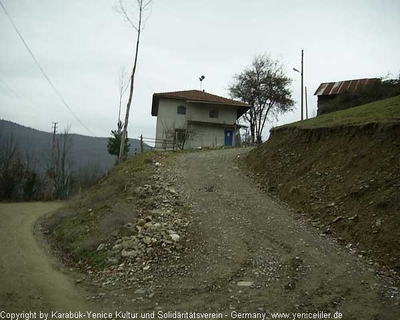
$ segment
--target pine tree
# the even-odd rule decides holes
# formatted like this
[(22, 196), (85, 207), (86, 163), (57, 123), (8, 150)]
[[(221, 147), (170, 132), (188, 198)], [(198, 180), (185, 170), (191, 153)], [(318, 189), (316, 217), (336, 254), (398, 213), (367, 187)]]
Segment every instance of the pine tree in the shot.
[[(116, 130), (112, 130), (111, 133), (112, 137), (109, 137), (107, 147), (109, 154), (114, 155), (118, 157), (120, 150), (121, 141), (122, 137), (122, 129), (123, 125), (121, 121), (119, 121), (118, 124), (118, 129)], [(129, 151), (130, 146), (128, 142), (128, 138), (126, 138), (125, 141), (124, 153), (127, 154)]]

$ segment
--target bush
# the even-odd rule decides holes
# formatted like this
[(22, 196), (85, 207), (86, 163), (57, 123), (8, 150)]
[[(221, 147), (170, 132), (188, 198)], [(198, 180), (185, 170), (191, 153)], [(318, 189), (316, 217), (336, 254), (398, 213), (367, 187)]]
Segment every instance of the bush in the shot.
[(353, 93), (346, 92), (338, 95), (331, 101), (324, 106), (323, 108), (319, 109), (319, 115), (325, 114), (346, 109), (365, 104), (375, 101), (384, 99), (399, 95), (400, 95), (400, 80), (385, 80), (379, 79), (374, 82), (369, 84)]

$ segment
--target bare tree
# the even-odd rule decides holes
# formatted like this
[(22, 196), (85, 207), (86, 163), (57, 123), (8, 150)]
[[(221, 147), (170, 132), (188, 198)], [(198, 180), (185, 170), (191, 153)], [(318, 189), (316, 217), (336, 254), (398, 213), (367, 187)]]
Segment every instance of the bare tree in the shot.
[(32, 152), (26, 153), (24, 158), (22, 150), (29, 148), (30, 147), (21, 147), (18, 141), (11, 132), (7, 137), (3, 137), (0, 131), (0, 199), (17, 201), (26, 200), (31, 200), (39, 196), (39, 189), (38, 189), (40, 181), (38, 174), (32, 169)]
[(118, 120), (117, 124), (118, 132), (120, 135), (122, 128), (123, 125), (121, 121), (121, 116), (122, 100), (125, 93), (129, 85), (129, 82), (126, 81), (126, 71), (124, 67), (121, 67), (118, 77), (119, 99), (119, 103)]
[(164, 118), (160, 121), (164, 129), (163, 132), (163, 137), (162, 146), (165, 151), (172, 146), (172, 150), (178, 149), (183, 150), (188, 140), (192, 139), (196, 136), (197, 132), (194, 126), (190, 124), (190, 119), (187, 117), (184, 123), (185, 124), (177, 125), (175, 122), (169, 125), (167, 123)]
[(23, 194), (23, 198), (26, 202), (28, 200), (38, 199), (42, 199), (43, 191), (44, 177), (41, 176), (38, 171), (38, 165), (37, 156), (32, 149), (32, 140), (28, 140), (23, 149), (23, 155), (22, 160), (24, 167), (24, 175)]
[(73, 163), (71, 159), (70, 159), (73, 140), (71, 135), (69, 132), (70, 126), (65, 129), (63, 133), (59, 135), (58, 140), (57, 147), (56, 162), (55, 185), (56, 199), (68, 199), (71, 193), (72, 187), (72, 173)]
[(246, 128), (244, 133), (242, 135), (241, 139), (242, 145), (246, 146), (250, 146), (253, 143), (251, 135), (249, 131), (248, 132), (248, 128)]
[(14, 137), (13, 132), (7, 137), (1, 137), (0, 144), (0, 198), (9, 200), (14, 199), (17, 197), (16, 193), (18, 193), (19, 185), (22, 179), (23, 173), (23, 165), (21, 161), (19, 149), (19, 143)]
[(277, 118), (278, 115), (293, 110), (294, 101), (291, 98), (291, 92), (289, 86), (292, 80), (286, 76), (282, 66), (278, 60), (273, 60), (269, 55), (257, 55), (253, 60), (251, 66), (245, 69), (242, 73), (235, 75), (234, 82), (229, 88), (230, 94), (232, 98), (236, 98), (250, 105), (252, 107), (245, 116), (250, 125), (250, 131), (253, 142), (261, 143), (263, 130), (266, 122), (270, 116)]
[(132, 27), (136, 32), (136, 44), (134, 62), (132, 72), (130, 78), (130, 87), (129, 96), (127, 104), (126, 112), (123, 130), (119, 155), (118, 162), (121, 163), (125, 157), (124, 148), (124, 142), (127, 136), (127, 130), (129, 119), (130, 110), (134, 89), (134, 82), (138, 59), (140, 38), (145, 22), (147, 18), (144, 18), (144, 13), (149, 7), (153, 0), (136, 0), (135, 10), (136, 14), (136, 19), (133, 19), (131, 12), (128, 7), (125, 1), (119, 0), (118, 4), (117, 11), (121, 13), (125, 19)]

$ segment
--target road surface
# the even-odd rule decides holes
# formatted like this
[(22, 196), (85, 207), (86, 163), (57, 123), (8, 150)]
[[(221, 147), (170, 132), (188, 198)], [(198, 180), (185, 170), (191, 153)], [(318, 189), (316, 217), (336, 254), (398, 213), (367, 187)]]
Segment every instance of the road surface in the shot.
[[(114, 295), (115, 301), (105, 292), (101, 307), (106, 309), (116, 307), (126, 310), (161, 311), (172, 311), (176, 310), (222, 312), (227, 315), (225, 319), (234, 318), (238, 313), (255, 312), (263, 313), (268, 320), (273, 312), (332, 312), (339, 312), (343, 315), (342, 319), (400, 319), (398, 288), (390, 288), (390, 282), (376, 273), (373, 267), (357, 253), (351, 252), (328, 237), (323, 237), (307, 222), (286, 207), (257, 188), (251, 179), (238, 169), (235, 159), (246, 150), (232, 149), (216, 151), (187, 153), (179, 154), (165, 169), (166, 177), (189, 207), (192, 221), (188, 234), (183, 237), (189, 241), (190, 250), (175, 261), (164, 261), (162, 272), (157, 273), (157, 265), (152, 266), (152, 274), (143, 290), (151, 289), (156, 294), (149, 297), (139, 297), (134, 284), (132, 292), (121, 289), (121, 294)], [(60, 203), (24, 203), (20, 204), (0, 204), (0, 311), (51, 311), (55, 310), (74, 311), (94, 310), (95, 306), (87, 305), (86, 293), (60, 265), (39, 246), (33, 234), (35, 223), (40, 216), (60, 207)]]
[(61, 270), (53, 258), (46, 253), (43, 247), (39, 246), (34, 235), (35, 222), (43, 215), (61, 207), (62, 203), (51, 202), (43, 203), (22, 203), (0, 204), (0, 311), (12, 312), (33, 311), (47, 312), (57, 310), (68, 312), (91, 310), (91, 307), (86, 304), (84, 292), (80, 292), (66, 272)]

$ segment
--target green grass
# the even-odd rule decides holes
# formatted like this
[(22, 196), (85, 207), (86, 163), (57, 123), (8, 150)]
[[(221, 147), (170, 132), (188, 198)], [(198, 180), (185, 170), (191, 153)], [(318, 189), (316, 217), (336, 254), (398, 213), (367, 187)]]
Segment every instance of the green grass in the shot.
[(400, 121), (400, 96), (390, 98), (378, 101), (352, 108), (323, 115), (307, 120), (293, 123), (279, 127), (276, 129), (295, 127), (307, 129), (338, 126), (345, 125), (362, 125), (370, 123), (375, 123), (396, 122)]

